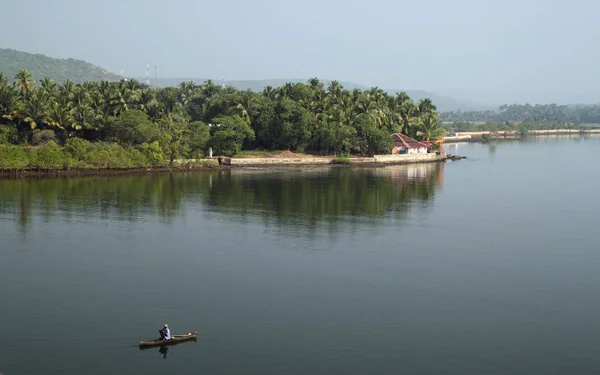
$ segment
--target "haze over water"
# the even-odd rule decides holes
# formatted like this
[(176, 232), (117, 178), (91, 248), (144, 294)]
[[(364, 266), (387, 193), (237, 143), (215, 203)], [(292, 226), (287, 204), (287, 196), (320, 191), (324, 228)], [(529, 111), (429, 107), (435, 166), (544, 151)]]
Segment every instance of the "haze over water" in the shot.
[[(447, 145), (448, 152), (469, 156), (457, 162), (376, 168), (249, 169), (216, 172), (49, 179), (26, 178), (0, 181), (0, 338), (0, 374), (152, 374), (185, 372), (215, 374), (592, 374), (600, 369), (597, 353), (599, 339), (600, 241), (595, 234), (600, 204), (597, 194), (600, 176), (594, 160), (600, 137), (557, 137), (488, 145), (475, 144)], [(166, 354), (154, 349), (138, 351), (137, 341), (155, 337), (164, 322), (176, 333), (199, 330), (198, 342), (171, 347)]]

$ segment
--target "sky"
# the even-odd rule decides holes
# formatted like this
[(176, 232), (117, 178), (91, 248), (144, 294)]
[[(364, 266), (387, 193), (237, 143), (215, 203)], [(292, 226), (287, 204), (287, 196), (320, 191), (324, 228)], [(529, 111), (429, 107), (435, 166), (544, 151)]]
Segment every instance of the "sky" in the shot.
[(498, 95), (529, 95), (562, 96), (568, 101), (600, 102), (596, 93), (600, 80), (598, 72), (600, 29), (596, 16), (600, 13), (600, 1), (596, 0), (411, 0), (209, 0), (105, 0), (101, 1), (65, 0), (7, 0), (0, 4), (3, 31), (0, 35), (0, 48), (9, 48), (56, 57), (84, 59), (118, 74), (123, 64), (126, 76), (144, 77), (146, 61), (159, 64), (159, 76), (166, 78), (207, 78), (233, 80), (318, 77), (392, 89), (420, 89), (472, 98), (492, 92)]

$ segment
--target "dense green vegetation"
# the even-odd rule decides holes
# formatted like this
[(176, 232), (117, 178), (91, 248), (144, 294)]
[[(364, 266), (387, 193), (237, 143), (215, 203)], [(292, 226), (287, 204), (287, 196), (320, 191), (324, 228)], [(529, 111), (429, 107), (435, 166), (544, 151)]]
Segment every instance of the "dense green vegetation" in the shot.
[[(382, 89), (388, 94), (394, 96), (398, 93), (403, 91), (416, 101), (426, 98), (430, 98), (435, 104), (439, 111), (448, 111), (471, 106), (470, 104), (454, 98), (423, 90), (401, 90), (386, 88)], [(218, 81), (217, 84), (232, 86), (241, 91), (249, 90), (255, 92), (261, 92), (265, 87), (269, 86), (273, 88), (277, 88), (289, 83), (293, 84), (306, 82), (306, 80), (294, 78), (288, 79), (271, 79), (249, 80), (234, 80)], [(152, 86), (163, 87), (176, 86), (183, 82), (193, 82), (197, 84), (203, 84), (207, 79), (203, 78), (159, 78), (157, 79), (151, 79)], [(369, 87), (347, 81), (340, 81), (339, 83), (349, 90), (358, 89), (362, 91), (368, 91)], [(330, 85), (331, 80), (322, 79), (321, 81), (326, 87)], [(143, 76), (138, 79), (144, 80)]]
[[(518, 130), (522, 128), (531, 130), (538, 129), (578, 128), (583, 124), (600, 124), (600, 105), (592, 105), (570, 106), (552, 104), (546, 105), (521, 105), (514, 104), (501, 106), (497, 111), (492, 111), (446, 112), (441, 114), (441, 121), (455, 122), (459, 131), (488, 130)], [(472, 123), (481, 122), (477, 125)]]
[(6, 77), (13, 77), (22, 69), (26, 69), (36, 77), (48, 77), (60, 83), (70, 80), (76, 83), (82, 83), (88, 81), (118, 81), (120, 77), (104, 69), (81, 60), (71, 59), (56, 59), (40, 54), (34, 54), (8, 49), (4, 49), (0, 48), (0, 70)]
[[(391, 133), (402, 131), (410, 136), (423, 140), (438, 139), (445, 133), (438, 126), (438, 113), (429, 98), (414, 102), (403, 92), (392, 97), (376, 87), (367, 91), (345, 89), (335, 80), (326, 88), (318, 79), (312, 79), (306, 84), (286, 84), (276, 89), (268, 87), (259, 93), (220, 87), (209, 81), (201, 85), (185, 82), (176, 87), (151, 89), (135, 80), (112, 82), (86, 82), (79, 84), (67, 81), (60, 85), (45, 77), (37, 85), (28, 71), (22, 69), (14, 76), (14, 83), (0, 74), (0, 143), (39, 147), (28, 152), (5, 148), (4, 154), (17, 158), (26, 155), (29, 161), (3, 167), (10, 169), (17, 168), (54, 169), (61, 165), (65, 168), (122, 168), (171, 165), (179, 158), (202, 158), (211, 147), (216, 155), (234, 155), (242, 150), (288, 150), (326, 154), (352, 153), (369, 155), (390, 152), (392, 142)], [(31, 161), (47, 154), (53, 158), (47, 164)]]

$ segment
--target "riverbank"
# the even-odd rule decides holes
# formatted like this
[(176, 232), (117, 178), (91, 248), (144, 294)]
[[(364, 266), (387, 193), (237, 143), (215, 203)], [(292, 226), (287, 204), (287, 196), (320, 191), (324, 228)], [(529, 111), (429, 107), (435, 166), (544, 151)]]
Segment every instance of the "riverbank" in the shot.
[(134, 168), (116, 169), (73, 169), (63, 170), (59, 169), (51, 170), (0, 170), (0, 179), (4, 178), (23, 177), (54, 177), (101, 176), (120, 175), (137, 174), (175, 172), (206, 171), (210, 171), (222, 169), (215, 160), (215, 166), (185, 166), (163, 167)]
[(237, 158), (221, 157), (210, 159), (185, 159), (175, 160), (173, 167), (160, 167), (85, 169), (80, 168), (68, 169), (40, 169), (0, 170), (0, 178), (21, 177), (56, 177), (79, 176), (110, 175), (139, 174), (162, 172), (177, 172), (204, 171), (253, 167), (284, 166), (316, 166), (321, 165), (359, 167), (382, 167), (390, 165), (442, 162), (448, 159), (448, 155), (441, 151), (436, 153), (413, 155), (376, 155), (372, 157), (356, 157), (338, 158), (331, 156), (324, 157), (298, 154), (294, 157), (279, 157), (275, 155), (268, 157)]
[(575, 135), (600, 134), (600, 129), (550, 129), (546, 130), (531, 130), (525, 133), (522, 133), (518, 131), (500, 131), (494, 132), (490, 131), (472, 132), (462, 132), (458, 135), (444, 137), (444, 142), (449, 143), (466, 142), (473, 143), (486, 142), (500, 140), (516, 140), (528, 137), (563, 135)]
[(259, 157), (253, 158), (220, 158), (220, 165), (232, 167), (250, 167), (282, 165), (289, 166), (328, 165), (336, 164), (336, 161), (342, 161), (338, 164), (361, 166), (378, 166), (419, 163), (439, 162), (445, 160), (447, 156), (444, 151), (433, 153), (409, 155), (375, 155), (371, 157), (347, 157), (340, 159), (331, 156), (321, 157), (306, 155), (299, 157), (267, 157), (263, 158)]

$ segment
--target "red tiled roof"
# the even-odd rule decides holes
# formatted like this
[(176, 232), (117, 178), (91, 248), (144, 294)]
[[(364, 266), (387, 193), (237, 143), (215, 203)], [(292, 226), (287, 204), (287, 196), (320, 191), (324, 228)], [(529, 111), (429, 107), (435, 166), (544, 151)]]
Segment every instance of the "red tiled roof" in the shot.
[(394, 133), (392, 136), (396, 145), (396, 146), (400, 146), (404, 147), (408, 149), (420, 148), (424, 148), (428, 147), (426, 144), (419, 142), (414, 139), (411, 138), (406, 135), (399, 133)]

